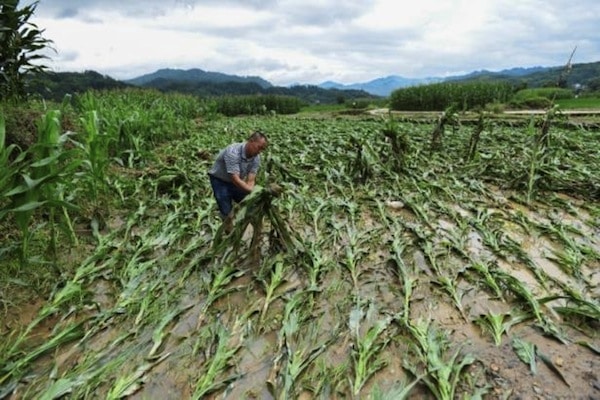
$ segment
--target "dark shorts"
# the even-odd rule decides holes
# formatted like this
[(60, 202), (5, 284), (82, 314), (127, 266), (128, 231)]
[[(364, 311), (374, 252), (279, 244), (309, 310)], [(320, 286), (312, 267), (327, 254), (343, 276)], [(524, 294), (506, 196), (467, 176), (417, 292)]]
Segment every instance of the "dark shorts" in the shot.
[(229, 182), (224, 181), (209, 174), (210, 181), (215, 198), (218, 205), (221, 216), (223, 219), (229, 215), (232, 209), (234, 200), (237, 204), (244, 199), (248, 193)]

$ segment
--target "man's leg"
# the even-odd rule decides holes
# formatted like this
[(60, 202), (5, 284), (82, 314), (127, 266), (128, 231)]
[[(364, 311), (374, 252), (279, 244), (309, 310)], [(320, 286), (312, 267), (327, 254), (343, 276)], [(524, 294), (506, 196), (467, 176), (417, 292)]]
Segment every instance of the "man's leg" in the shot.
[(232, 184), (231, 192), (230, 193), (233, 200), (237, 203), (241, 202), (248, 194), (248, 193)]
[(231, 212), (232, 208), (232, 197), (231, 193), (230, 188), (234, 184), (230, 184), (212, 176), (208, 176), (210, 177), (210, 181), (217, 204), (219, 208), (220, 214), (224, 221)]

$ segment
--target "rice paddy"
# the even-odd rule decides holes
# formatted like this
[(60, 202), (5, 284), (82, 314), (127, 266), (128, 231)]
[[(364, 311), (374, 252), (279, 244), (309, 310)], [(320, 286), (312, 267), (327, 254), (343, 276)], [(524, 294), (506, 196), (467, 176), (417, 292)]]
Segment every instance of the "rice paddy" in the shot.
[[(23, 220), (3, 242), (2, 255), (7, 262), (42, 268), (49, 263), (31, 261), (47, 256), (41, 249), (49, 236), (55, 239), (57, 284), (46, 298), (36, 298), (16, 277), (2, 286), (3, 340), (0, 346), (0, 399), (104, 398), (159, 399), (321, 399), (592, 398), (600, 396), (600, 135), (591, 128), (554, 126), (552, 112), (519, 125), (496, 123), (461, 125), (458, 120), (446, 131), (435, 122), (410, 122), (392, 115), (319, 118), (309, 115), (201, 119), (189, 129), (173, 122), (183, 132), (144, 151), (144, 143), (129, 141), (119, 163), (104, 156), (108, 139), (98, 123), (111, 108), (98, 106), (81, 117), (87, 133), (80, 147), (87, 161), (66, 169), (51, 169), (51, 161), (34, 165), (39, 177), (69, 174), (86, 190), (85, 202), (60, 185), (46, 186), (52, 194), (28, 200), (51, 205), (49, 213), (36, 217), (35, 208), (6, 206), (4, 225)], [(206, 174), (218, 150), (258, 129), (268, 134), (270, 146), (263, 156), (258, 188), (236, 208), (233, 230), (223, 229)], [(12, 305), (9, 289), (36, 300)], [(44, 155), (42, 159), (70, 160), (66, 150)], [(87, 209), (90, 217), (84, 220), (69, 203)], [(284, 189), (278, 196), (267, 188), (274, 182)], [(59, 143), (61, 133), (54, 124), (52, 142)], [(17, 194), (15, 189), (3, 192), (5, 199)]]

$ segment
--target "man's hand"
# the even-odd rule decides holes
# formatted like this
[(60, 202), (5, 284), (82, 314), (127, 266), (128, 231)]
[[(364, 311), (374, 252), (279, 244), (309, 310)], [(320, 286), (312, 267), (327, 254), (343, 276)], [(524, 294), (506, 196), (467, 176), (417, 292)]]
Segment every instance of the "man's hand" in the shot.
[(231, 179), (233, 184), (239, 188), (249, 193), (252, 192), (253, 189), (255, 185), (255, 180), (253, 179), (249, 179), (248, 182), (245, 181), (240, 178), (239, 174), (231, 174)]

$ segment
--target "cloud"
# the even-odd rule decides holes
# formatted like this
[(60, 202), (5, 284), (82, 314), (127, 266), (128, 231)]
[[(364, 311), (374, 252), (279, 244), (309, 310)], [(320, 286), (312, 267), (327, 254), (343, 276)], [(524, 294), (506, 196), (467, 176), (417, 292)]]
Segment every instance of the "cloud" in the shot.
[(69, 7), (68, 7), (57, 10), (56, 15), (57, 19), (65, 19), (72, 18), (76, 17), (78, 12), (77, 9)]
[(276, 84), (317, 83), (327, 80), (337, 80), (343, 83), (361, 82), (389, 75), (412, 77), (443, 76), (483, 69), (496, 70), (515, 67), (563, 65), (576, 45), (577, 50), (573, 63), (600, 61), (600, 37), (596, 34), (600, 21), (600, 2), (588, 0), (569, 1), (557, 0), (523, 0), (519, 2), (504, 0), (488, 0), (484, 2), (423, 0), (409, 7), (402, 7), (394, 0), (360, 0), (349, 2), (335, 2), (331, 0), (128, 0), (41, 0), (34, 21), (55, 44), (59, 55), (52, 62), (59, 71), (92, 69), (119, 79), (127, 79), (162, 68), (197, 68), (240, 75), (258, 75)]

